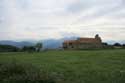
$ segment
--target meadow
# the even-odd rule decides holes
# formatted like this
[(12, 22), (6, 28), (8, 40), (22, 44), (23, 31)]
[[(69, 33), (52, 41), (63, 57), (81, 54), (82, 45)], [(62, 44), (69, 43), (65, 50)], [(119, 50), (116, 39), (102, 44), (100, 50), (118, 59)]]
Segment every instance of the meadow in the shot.
[(54, 78), (52, 79), (55, 79), (57, 83), (125, 83), (125, 49), (114, 49), (112, 50), (81, 50), (77, 51), (72, 50), (64, 51), (45, 51), (37, 53), (38, 52), (27, 53), (29, 52), (16, 52), (0, 53), (0, 63), (8, 63), (13, 62), (25, 64), (27, 63), (30, 64), (35, 65), (35, 66), (40, 68), (40, 70), (46, 72)]

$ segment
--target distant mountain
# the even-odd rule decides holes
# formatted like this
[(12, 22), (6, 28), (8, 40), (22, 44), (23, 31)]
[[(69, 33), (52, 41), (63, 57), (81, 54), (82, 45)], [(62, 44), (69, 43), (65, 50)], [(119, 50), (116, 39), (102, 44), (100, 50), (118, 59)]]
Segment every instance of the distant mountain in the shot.
[[(53, 39), (49, 39), (38, 41), (41, 42), (43, 43), (43, 48), (46, 49), (55, 49), (61, 47), (64, 40), (72, 40), (77, 38), (75, 37), (64, 37), (66, 38), (58, 39), (59, 40)], [(36, 44), (38, 42), (36, 41), (31, 41), (33, 40), (27, 41), (18, 42), (14, 41), (7, 40), (5, 41), (0, 41), (0, 44), (5, 45), (12, 45), (17, 47), (21, 47), (20, 48), (24, 46), (31, 46)]]
[(61, 47), (62, 43), (62, 41), (60, 40), (48, 39), (49, 40), (44, 40), (42, 41), (43, 45), (43, 48), (46, 49), (55, 49)]
[(6, 40), (7, 41), (0, 41), (0, 44), (3, 45), (10, 45), (15, 46), (20, 48), (24, 46), (30, 46), (35, 44), (33, 43), (25, 41), (19, 42), (18, 42)]
[(107, 43), (112, 45), (116, 43), (125, 44), (125, 40), (119, 41), (109, 40), (111, 41), (107, 41)]
[(54, 49), (62, 47), (62, 44), (64, 40), (73, 40), (77, 38), (75, 37), (68, 37), (70, 38), (66, 37), (68, 38), (57, 39), (59, 40), (53, 39), (44, 40), (42, 41), (43, 45), (43, 49), (44, 48)]
[[(38, 41), (43, 43), (43, 48), (46, 49), (55, 49), (63, 46), (62, 45), (62, 44), (64, 40), (74, 40), (78, 38), (79, 37), (66, 37), (64, 38), (56, 40), (58, 39), (49, 39)], [(32, 40), (28, 41), (24, 41), (20, 42), (11, 41), (7, 40), (9, 41), (0, 41), (0, 44), (4, 45), (4, 44), (8, 45), (12, 45), (17, 47), (30, 46), (34, 45), (38, 42), (33, 40), (32, 42)], [(113, 44), (117, 42), (122, 44), (125, 43), (125, 41), (105, 41), (109, 44)]]

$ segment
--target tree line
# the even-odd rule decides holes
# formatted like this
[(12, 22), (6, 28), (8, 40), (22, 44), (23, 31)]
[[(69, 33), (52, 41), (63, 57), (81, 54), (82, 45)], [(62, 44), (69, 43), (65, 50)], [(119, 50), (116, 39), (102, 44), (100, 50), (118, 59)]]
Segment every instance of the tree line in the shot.
[[(7, 45), (0, 45), (0, 52), (40, 52), (42, 50), (43, 46), (43, 44), (41, 43), (37, 43), (36, 45), (30, 46), (24, 46), (21, 48), (15, 47), (17, 46)], [(125, 48), (125, 44), (116, 43), (112, 45), (108, 45), (108, 43), (103, 43), (104, 48), (103, 46), (104, 50), (106, 48)]]
[(42, 43), (37, 43), (36, 45), (32, 46), (24, 46), (21, 48), (15, 46), (9, 45), (0, 45), (0, 52), (40, 52), (41, 51), (43, 47)]
[(115, 48), (113, 49), (118, 48), (125, 48), (125, 44), (115, 43), (112, 45), (107, 44), (109, 43), (102, 43), (105, 49), (106, 48)]

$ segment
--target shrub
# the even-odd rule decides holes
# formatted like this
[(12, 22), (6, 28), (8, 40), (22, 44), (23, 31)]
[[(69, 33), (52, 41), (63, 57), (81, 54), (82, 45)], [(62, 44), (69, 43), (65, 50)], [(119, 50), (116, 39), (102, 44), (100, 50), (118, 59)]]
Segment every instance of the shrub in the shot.
[(18, 52), (20, 49), (17, 47), (10, 45), (0, 45), (0, 52)]
[(16, 82), (21, 83), (55, 83), (55, 81), (48, 75), (46, 74), (48, 73), (42, 72), (37, 68), (31, 65), (22, 64), (12, 63), (7, 64), (3, 63), (5, 64), (0, 64), (0, 83), (18, 83)]
[(36, 50), (34, 46), (24, 46), (22, 49), (23, 52), (35, 52)]
[(114, 46), (123, 46), (119, 43), (115, 43)]

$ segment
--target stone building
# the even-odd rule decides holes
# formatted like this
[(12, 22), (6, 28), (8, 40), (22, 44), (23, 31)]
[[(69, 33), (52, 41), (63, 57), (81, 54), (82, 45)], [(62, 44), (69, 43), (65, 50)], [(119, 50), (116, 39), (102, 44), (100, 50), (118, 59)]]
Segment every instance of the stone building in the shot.
[(101, 36), (100, 38), (98, 34), (94, 37), (96, 38), (79, 38), (76, 40), (68, 40), (63, 42), (63, 48), (66, 49), (90, 49), (101, 48), (102, 47), (102, 43)]

